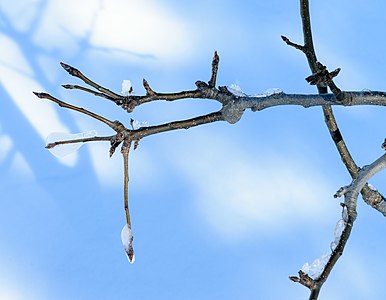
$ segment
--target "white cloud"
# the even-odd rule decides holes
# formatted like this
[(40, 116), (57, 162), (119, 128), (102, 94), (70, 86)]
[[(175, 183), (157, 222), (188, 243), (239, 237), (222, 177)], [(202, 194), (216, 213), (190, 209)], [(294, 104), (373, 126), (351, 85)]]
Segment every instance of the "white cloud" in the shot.
[(189, 140), (189, 145), (184, 144), (183, 151), (180, 146), (173, 155), (173, 159), (177, 166), (188, 179), (192, 189), (197, 208), (203, 219), (211, 225), (214, 230), (226, 239), (232, 239), (246, 235), (255, 230), (274, 231), (285, 229), (289, 225), (304, 222), (318, 222), (324, 217), (328, 207), (328, 199), (332, 199), (329, 203), (334, 204), (327, 179), (322, 176), (318, 171), (300, 161), (290, 161), (283, 153), (272, 150), (268, 152), (258, 150), (254, 153), (245, 152), (230, 141), (223, 137), (197, 136), (192, 135)]
[[(1, 48), (0, 65), (1, 67), (13, 70), (14, 72), (18, 72), (24, 75), (31, 76), (34, 74), (27, 60), (22, 53), (19, 47), (12, 39), (5, 35), (0, 33), (0, 42)], [(1, 76), (0, 78), (2, 78), (5, 76)]]
[[(33, 41), (40, 47), (48, 51), (58, 50), (65, 54), (73, 54), (78, 51), (82, 40), (89, 42), (91, 47), (87, 50), (94, 51), (93, 47), (101, 50), (126, 52), (126, 59), (131, 59), (139, 57), (154, 57), (166, 62), (178, 61), (178, 57), (185, 57), (192, 53), (192, 47), (194, 43), (194, 34), (185, 21), (164, 4), (151, 0), (132, 0), (128, 1), (122, 0), (101, 1), (87, 0), (83, 1), (69, 0), (65, 1), (48, 1), (39, 19), (39, 24), (33, 35)], [(16, 14), (9, 14), (12, 19), (16, 18)]]
[(188, 28), (188, 25), (169, 10), (155, 1), (149, 0), (133, 0), (129, 1), (119, 0), (111, 0), (106, 3), (98, 16), (91, 38), (91, 42), (94, 46), (101, 47), (105, 47), (127, 51), (143, 55), (149, 55), (154, 56), (162, 60), (175, 61), (182, 55), (185, 57), (189, 55), (194, 41), (194, 37)]
[(95, 15), (98, 11), (101, 1), (87, 0), (80, 1), (72, 0), (66, 1), (46, 1), (46, 6), (39, 19), (40, 21), (36, 31), (33, 36), (33, 40), (38, 46), (50, 51), (53, 50), (57, 50), (69, 54), (76, 52), (79, 48), (79, 39), (84, 38), (88, 32), (92, 30), (93, 22)]

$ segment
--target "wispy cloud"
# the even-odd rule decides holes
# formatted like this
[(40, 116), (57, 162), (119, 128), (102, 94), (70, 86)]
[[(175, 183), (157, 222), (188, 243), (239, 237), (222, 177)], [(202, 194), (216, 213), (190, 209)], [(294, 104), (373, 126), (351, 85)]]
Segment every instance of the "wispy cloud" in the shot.
[(319, 171), (308, 165), (305, 160), (292, 161), (282, 152), (274, 150), (248, 153), (224, 136), (199, 136), (192, 134), (187, 146), (186, 142), (173, 153), (173, 159), (177, 167), (189, 181), (198, 212), (205, 221), (218, 233), (226, 239), (232, 239), (245, 236), (256, 230), (273, 231), (279, 231), (291, 225), (298, 225), (303, 222), (318, 222), (325, 214), (328, 207), (326, 199), (332, 199), (330, 185), (327, 179)]

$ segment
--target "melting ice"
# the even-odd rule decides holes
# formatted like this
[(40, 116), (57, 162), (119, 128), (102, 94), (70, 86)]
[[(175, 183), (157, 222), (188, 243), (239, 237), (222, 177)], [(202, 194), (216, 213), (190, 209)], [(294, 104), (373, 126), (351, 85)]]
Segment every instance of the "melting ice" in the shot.
[(331, 255), (326, 253), (321, 256), (322, 257), (315, 259), (310, 265), (308, 262), (303, 265), (301, 269), (303, 272), (307, 274), (314, 279), (317, 279), (322, 273)]
[[(46, 144), (62, 141), (80, 139), (95, 137), (98, 133), (94, 130), (85, 132), (72, 134), (71, 133), (55, 132), (49, 134), (46, 139)], [(78, 150), (84, 143), (80, 142), (78, 143), (64, 144), (58, 145), (48, 150), (55, 156), (60, 158), (72, 153)]]

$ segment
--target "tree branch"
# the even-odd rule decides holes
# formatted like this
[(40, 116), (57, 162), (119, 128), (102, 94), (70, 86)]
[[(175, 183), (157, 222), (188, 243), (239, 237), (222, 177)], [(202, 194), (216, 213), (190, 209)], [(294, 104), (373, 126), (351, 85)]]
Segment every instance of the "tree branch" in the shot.
[[(322, 105), (326, 125), (334, 142), (344, 164), (349, 172), (352, 178), (356, 178), (358, 174), (359, 169), (352, 157), (342, 136), (331, 107), (332, 103), (329, 105)], [(308, 0), (300, 0), (300, 13), (302, 22), (304, 39), (304, 46), (300, 46), (291, 42), (286, 37), (282, 37), (287, 44), (301, 51), (305, 54), (312, 73), (317, 74), (320, 70), (320, 65), (318, 68), (318, 63), (313, 44)], [(377, 191), (371, 190), (366, 184), (361, 192), (365, 202), (386, 216), (381, 208), (386, 205), (385, 198)], [(340, 90), (335, 84), (331, 78), (328, 85), (338, 101), (345, 102), (350, 101), (350, 96)], [(327, 87), (323, 84), (316, 85), (320, 94), (323, 94), (327, 93)], [(369, 104), (372, 104), (370, 100)]]
[[(333, 93), (336, 99), (340, 102), (346, 102), (347, 100), (345, 93), (340, 90), (334, 83), (332, 78), (340, 71), (337, 69), (336, 74), (329, 73), (325, 67), (317, 61), (313, 43), (308, 0), (300, 0), (300, 12), (303, 28), (304, 46), (300, 46), (290, 41), (287, 37), (282, 37), (287, 44), (301, 51), (305, 54), (312, 73), (312, 75), (307, 77), (307, 81), (316, 84), (318, 89), (319, 94), (323, 94), (327, 93), (327, 85)], [(312, 286), (300, 278), (297, 282), (302, 284), (310, 289), (310, 300), (317, 300), (319, 292), (324, 283), (327, 279), (332, 269), (342, 253), (351, 232), (352, 226), (356, 217), (356, 202), (348, 207), (350, 213), (344, 230), (340, 239), (338, 247), (334, 250), (320, 277), (314, 281)], [(322, 106), (326, 125), (341, 157), (352, 178), (358, 177), (358, 168), (353, 159), (344, 141), (336, 121), (330, 104)], [(364, 201), (369, 202), (373, 199), (369, 197), (368, 186), (363, 185), (364, 189), (363, 196), (368, 198)], [(378, 192), (377, 199), (384, 199)], [(353, 212), (355, 210), (355, 217)]]

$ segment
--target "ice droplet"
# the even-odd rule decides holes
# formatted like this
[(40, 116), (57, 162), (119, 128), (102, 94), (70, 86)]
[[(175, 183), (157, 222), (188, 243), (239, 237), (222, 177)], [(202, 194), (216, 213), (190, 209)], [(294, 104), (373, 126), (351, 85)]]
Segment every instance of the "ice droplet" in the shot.
[(135, 257), (133, 248), (132, 244), (133, 240), (133, 237), (131, 229), (126, 223), (121, 232), (121, 237), (122, 243), (124, 247), (128, 260), (132, 265), (135, 261)]
[[(49, 134), (46, 139), (46, 144), (62, 141), (78, 139), (95, 137), (98, 133), (94, 130), (74, 134), (59, 132), (54, 132)], [(82, 142), (78, 142), (80, 143), (75, 143), (58, 145), (48, 150), (55, 156), (60, 158), (72, 153), (78, 150), (83, 144)]]

